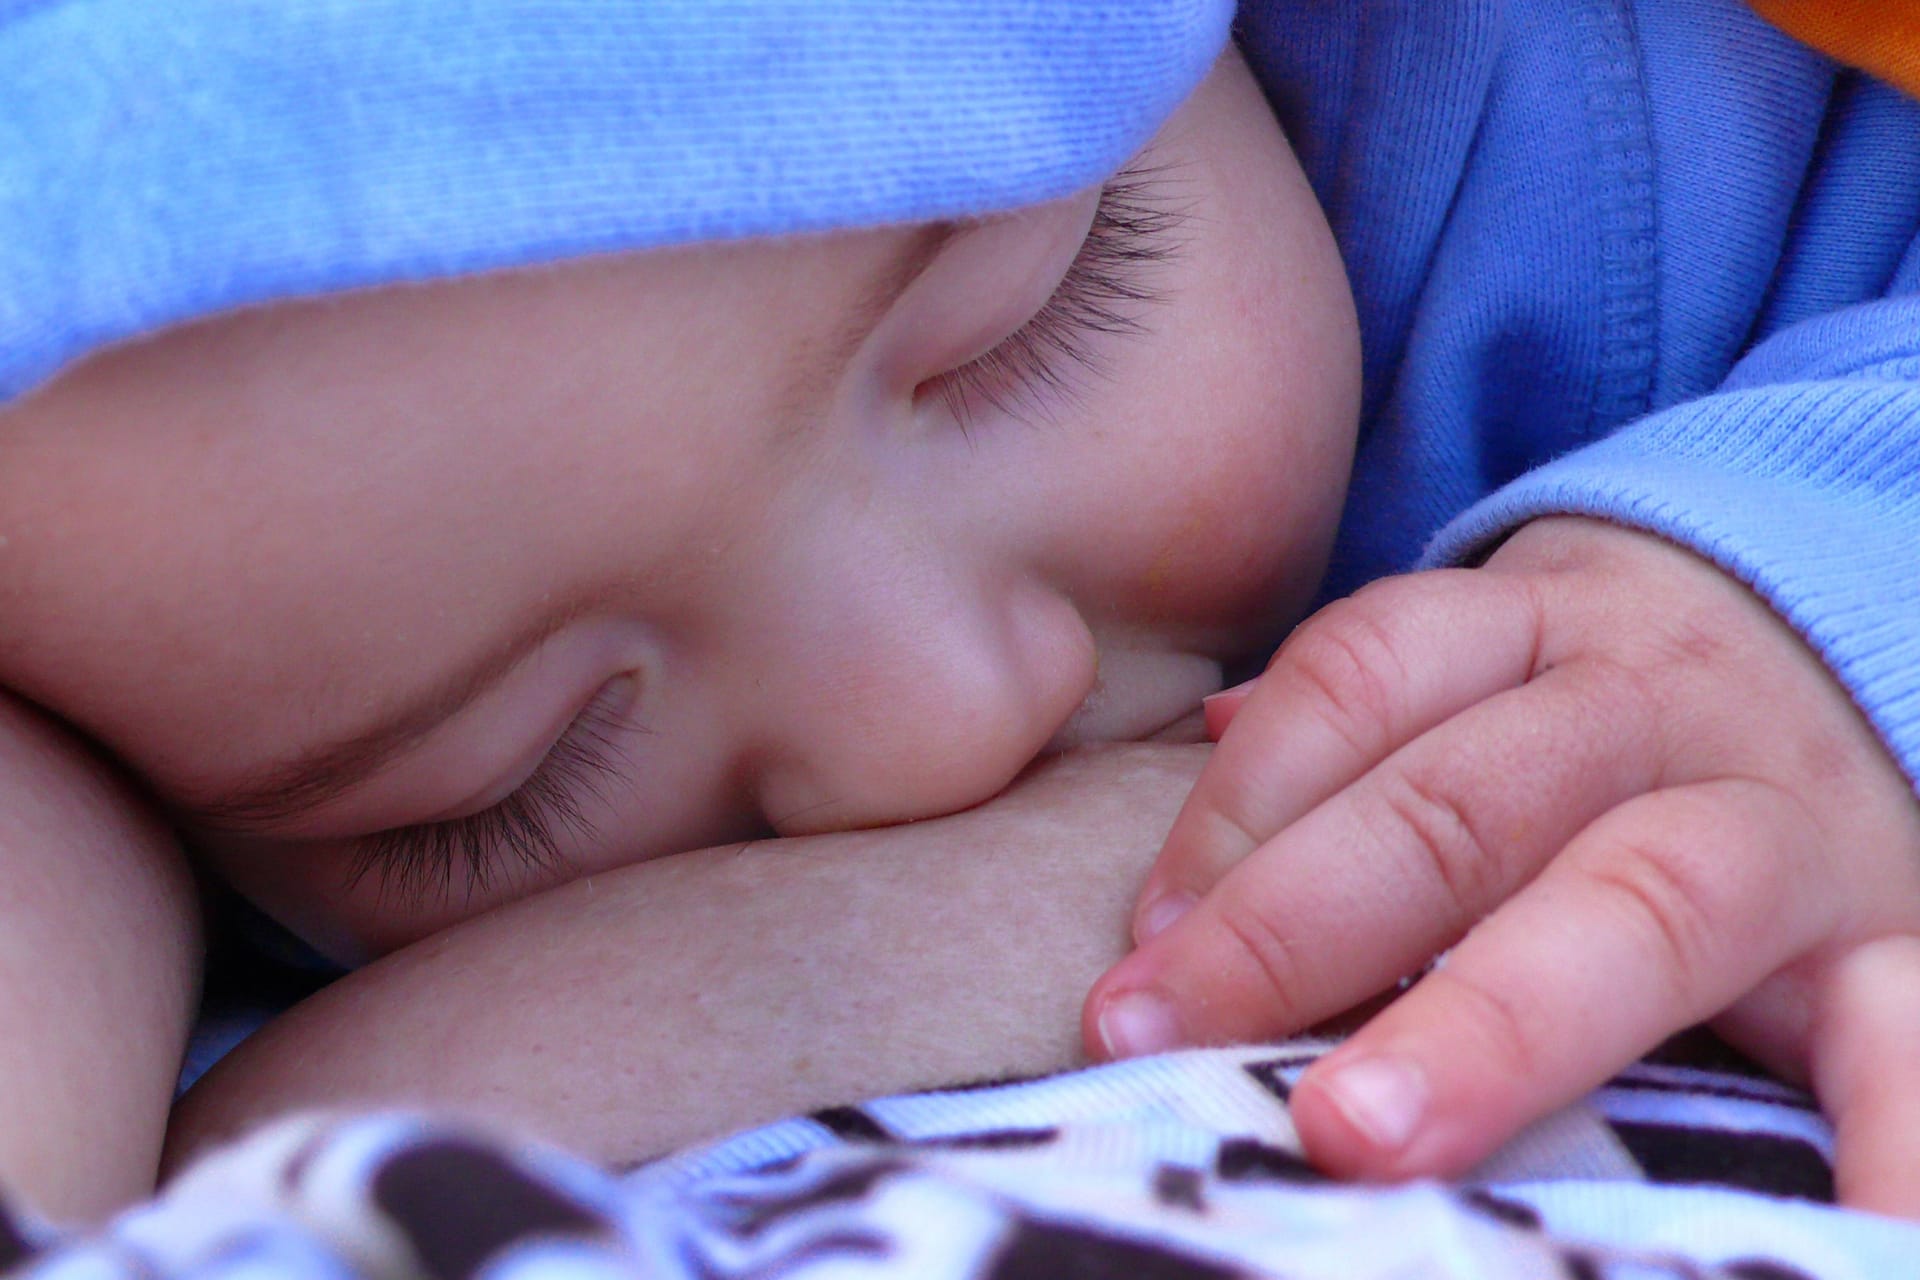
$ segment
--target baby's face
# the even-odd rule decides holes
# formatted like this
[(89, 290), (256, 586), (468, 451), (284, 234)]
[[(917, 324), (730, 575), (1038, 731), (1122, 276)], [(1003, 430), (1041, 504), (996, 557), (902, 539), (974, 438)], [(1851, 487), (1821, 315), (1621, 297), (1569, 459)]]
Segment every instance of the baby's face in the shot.
[(0, 418), (0, 681), (59, 712), (128, 763), (225, 875), (274, 914), (336, 956), (375, 954), (529, 890), (665, 853), (772, 832), (795, 834), (937, 816), (987, 799), (1046, 749), (1152, 734), (1218, 686), (1223, 661), (1269, 646), (1314, 590), (1343, 495), (1356, 411), (1358, 348), (1350, 302), (1329, 233), (1256, 88), (1231, 57), (1108, 189), (989, 221), (648, 253), (267, 309), (182, 329), (95, 359)]

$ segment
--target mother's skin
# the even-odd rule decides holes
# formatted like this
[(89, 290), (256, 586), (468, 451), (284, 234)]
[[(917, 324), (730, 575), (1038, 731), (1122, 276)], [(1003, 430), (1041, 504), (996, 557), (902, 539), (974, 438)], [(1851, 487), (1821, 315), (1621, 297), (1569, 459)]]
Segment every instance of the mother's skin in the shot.
[(206, 1076), (174, 1110), (167, 1166), (276, 1112), (315, 1106), (425, 1105), (508, 1124), (602, 1161), (629, 1161), (787, 1114), (909, 1089), (1058, 1070), (1083, 1063), (1077, 1013), (1087, 985), (1126, 951), (1132, 899), (1210, 747), (1149, 743), (1087, 749), (1041, 763), (994, 801), (957, 815), (903, 826), (709, 849), (600, 874), (494, 911), (396, 953), (332, 985), (253, 1036)]

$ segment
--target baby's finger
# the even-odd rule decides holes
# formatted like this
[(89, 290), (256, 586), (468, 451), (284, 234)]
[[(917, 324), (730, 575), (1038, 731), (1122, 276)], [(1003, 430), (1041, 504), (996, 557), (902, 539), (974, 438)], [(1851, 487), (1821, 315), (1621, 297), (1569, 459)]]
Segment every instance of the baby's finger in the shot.
[(1813, 1045), (1813, 1074), (1816, 1091), (1836, 1130), (1836, 1181), (1839, 1200), (1852, 1207), (1920, 1220), (1920, 937), (1896, 934), (1861, 946), (1837, 962), (1825, 987)]
[(1632, 679), (1610, 664), (1572, 663), (1475, 705), (1407, 745), (1239, 863), (1193, 910), (1124, 959), (1095, 985), (1086, 1007), (1090, 1050), (1125, 1056), (1187, 1044), (1233, 1042), (1292, 1032), (1351, 1007), (1417, 970), (1523, 885), (1597, 816), (1659, 784), (1664, 730), (1654, 707), (1626, 691)]
[(1161, 854), (1142, 891), (1134, 919), (1135, 939), (1145, 941), (1207, 893), (1225, 872), (1261, 844), (1414, 737), (1479, 701), (1525, 682), (1531, 676), (1540, 619), (1531, 597), (1517, 578), (1450, 569), (1385, 580), (1323, 610), (1294, 633), (1249, 692), (1171, 829)]
[(1204, 728), (1209, 739), (1218, 742), (1228, 728), (1242, 706), (1251, 694), (1258, 681), (1257, 677), (1202, 699)]
[(1483, 1159), (1528, 1123), (1586, 1093), (1676, 1030), (1703, 1020), (1731, 1003), (1804, 947), (1821, 925), (1822, 910), (1800, 881), (1813, 841), (1797, 808), (1770, 787), (1724, 780), (1648, 794), (1620, 806), (1584, 830), (1530, 887), (1481, 924), (1431, 974), (1305, 1075), (1293, 1095), (1294, 1116), (1311, 1159), (1336, 1174), (1386, 1178), (1459, 1174)]

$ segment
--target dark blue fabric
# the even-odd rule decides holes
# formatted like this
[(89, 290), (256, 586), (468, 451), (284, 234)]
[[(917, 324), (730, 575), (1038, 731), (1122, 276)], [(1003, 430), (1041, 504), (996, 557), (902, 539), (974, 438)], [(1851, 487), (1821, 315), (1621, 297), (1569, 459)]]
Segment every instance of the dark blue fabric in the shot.
[(1846, 684), (1911, 776), (1920, 778), (1920, 298), (1920, 103), (1836, 66), (1764, 24), (1736, 0), (1418, 0), (1303, 4), (1263, 0), (1242, 11), (1242, 36), (1331, 216), (1360, 305), (1366, 385), (1362, 440), (1327, 594), (1418, 565), (1473, 561), (1527, 519), (1587, 513), (1655, 532), (1697, 550), (1751, 585), (1806, 637)]

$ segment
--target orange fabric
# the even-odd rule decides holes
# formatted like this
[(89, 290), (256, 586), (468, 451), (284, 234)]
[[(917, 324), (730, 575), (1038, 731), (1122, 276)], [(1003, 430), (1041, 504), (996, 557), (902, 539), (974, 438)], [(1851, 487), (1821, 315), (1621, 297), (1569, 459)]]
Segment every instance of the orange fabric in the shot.
[(1852, 66), (1859, 67), (1920, 97), (1920, 0), (1751, 0), (1754, 9), (1764, 18), (1805, 42)]

